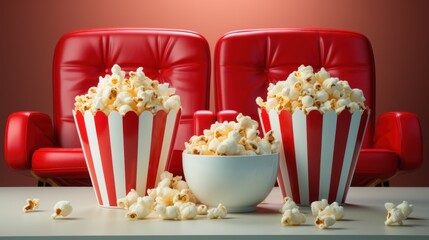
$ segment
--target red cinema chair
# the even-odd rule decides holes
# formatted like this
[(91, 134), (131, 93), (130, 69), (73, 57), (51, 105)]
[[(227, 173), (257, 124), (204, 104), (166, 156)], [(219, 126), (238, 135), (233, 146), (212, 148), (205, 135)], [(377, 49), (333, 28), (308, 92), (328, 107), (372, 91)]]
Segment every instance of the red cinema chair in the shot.
[(111, 73), (111, 67), (118, 63), (125, 72), (135, 71), (138, 67), (142, 66), (146, 75), (152, 79), (156, 79), (162, 83), (167, 82), (176, 89), (176, 93), (181, 97), (182, 109), (182, 114), (172, 156), (172, 161), (168, 170), (174, 174), (183, 175), (181, 160), (181, 155), (184, 148), (184, 142), (188, 140), (193, 133), (193, 122), (192, 118), (195, 111), (209, 108), (210, 52), (207, 41), (200, 35), (194, 32), (181, 30), (129, 28), (106, 28), (104, 29), (93, 29), (70, 32), (62, 37), (57, 44), (53, 61), (53, 102), (54, 110), (52, 118), (45, 113), (32, 111), (16, 112), (10, 115), (7, 122), (5, 138), (5, 159), (9, 167), (16, 169), (27, 169), (42, 182), (59, 185), (90, 185), (91, 183), (72, 114), (75, 100), (75, 96), (86, 93), (88, 88), (97, 84), (100, 76)]
[[(259, 96), (266, 100), (268, 84), (287, 79), (288, 75), (302, 64), (313, 66), (316, 73), (323, 66), (331, 75), (348, 81), (352, 87), (362, 89), (366, 98), (366, 105), (371, 109), (371, 114), (352, 182), (353, 186), (363, 186), (374, 185), (387, 181), (399, 172), (411, 171), (420, 167), (422, 162), (422, 138), (419, 118), (414, 114), (406, 112), (391, 112), (382, 114), (376, 119), (376, 89), (375, 66), (372, 48), (368, 39), (361, 34), (347, 31), (320, 29), (260, 29), (236, 31), (225, 34), (218, 40), (214, 54), (215, 106), (221, 121), (234, 119), (234, 114), (230, 112), (222, 112), (222, 110), (234, 110), (250, 116), (259, 122), (258, 109), (255, 99)], [(206, 111), (196, 113), (195, 118), (196, 133), (209, 126), (215, 119), (215, 114)]]

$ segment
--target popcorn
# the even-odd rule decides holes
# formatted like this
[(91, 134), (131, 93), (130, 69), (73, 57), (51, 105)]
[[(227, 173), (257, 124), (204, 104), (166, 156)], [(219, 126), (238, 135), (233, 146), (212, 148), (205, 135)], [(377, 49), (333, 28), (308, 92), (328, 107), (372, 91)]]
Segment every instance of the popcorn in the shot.
[(397, 224), (399, 225), (403, 225), (403, 220), (407, 219), (406, 218), (402, 212), (401, 209), (397, 208), (393, 208), (389, 210), (388, 211), (387, 216), (385, 221), (385, 225), (387, 226)]
[(162, 219), (169, 220), (183, 220), (194, 219), (198, 213), (198, 209), (195, 203), (197, 203), (197, 200), (189, 188), (187, 183), (183, 181), (181, 176), (175, 176), (167, 171), (164, 171), (160, 176), (160, 180), (156, 188), (147, 190), (148, 196), (155, 200), (155, 211), (159, 214)]
[(198, 212), (198, 210), (195, 204), (196, 203), (188, 202), (184, 202), (186, 203), (182, 203), (178, 206), (180, 211), (182, 220), (186, 220), (193, 219), (197, 216)]
[(313, 216), (317, 216), (318, 215), (320, 211), (322, 211), (329, 205), (327, 200), (325, 199), (323, 199), (319, 201), (315, 201), (311, 203), (311, 211)]
[(344, 216), (344, 210), (342, 206), (339, 206), (337, 202), (333, 202), (332, 204), (328, 206), (324, 209), (320, 211), (319, 212), (318, 216), (332, 216), (336, 219), (334, 220), (341, 220)]
[(299, 209), (299, 208), (293, 200), (289, 197), (285, 197), (284, 200), (284, 202), (281, 209), (280, 210), (280, 211), (283, 215), (287, 210), (298, 209)]
[(404, 214), (405, 218), (409, 218), (407, 217), (412, 213), (413, 209), (413, 205), (408, 203), (407, 201), (403, 201), (402, 203), (396, 206), (396, 208), (398, 208), (402, 210), (400, 211)]
[(208, 209), (206, 205), (202, 204), (198, 206), (197, 209), (197, 214), (200, 215), (207, 215), (208, 213)]
[(72, 207), (69, 201), (58, 201), (54, 206), (54, 212), (51, 216), (52, 219), (56, 219), (59, 216), (65, 217), (69, 215), (72, 211)]
[(27, 203), (23, 208), (23, 212), (26, 213), (34, 210), (38, 208), (39, 204), (39, 199), (35, 199), (35, 198), (33, 199), (27, 199)]
[(150, 111), (154, 113), (160, 110), (164, 110), (168, 112), (173, 109), (178, 110), (181, 104), (179, 95), (175, 95), (175, 88), (169, 88), (169, 83), (160, 83), (156, 80), (152, 80), (145, 75), (141, 66), (135, 72), (129, 71), (129, 78), (126, 78), (126, 73), (122, 71), (119, 65), (115, 64), (111, 69), (113, 75), (106, 75), (103, 77), (99, 77), (99, 84), (95, 87), (91, 87), (86, 94), (75, 97), (75, 111), (82, 111), (80, 112), (90, 111), (94, 114), (98, 111), (103, 111), (106, 115), (113, 111), (117, 111), (123, 115), (131, 111), (139, 115), (144, 111)]
[(408, 203), (407, 201), (403, 201), (402, 203), (396, 206), (395, 205), (395, 204), (389, 202), (385, 203), (385, 207), (387, 211), (387, 215), (385, 223), (386, 227), (388, 225), (392, 225), (396, 224), (403, 225), (403, 220), (407, 219), (413, 210), (413, 205)]
[(328, 215), (323, 215), (321, 216), (317, 216), (314, 223), (315, 223), (315, 227), (316, 226), (320, 229), (325, 229), (335, 224), (336, 220), (335, 221), (335, 217)]
[(274, 138), (272, 131), (267, 132), (263, 138), (259, 137), (258, 122), (240, 113), (236, 119), (237, 121), (226, 122), (221, 123), (217, 122), (211, 125), (210, 129), (204, 130), (204, 135), (196, 136), (192, 136), (189, 141), (185, 143), (185, 153), (189, 154), (206, 155), (261, 155), (274, 153), (278, 151), (279, 141)]
[(144, 196), (146, 197), (138, 197), (138, 198), (135, 203), (134, 203), (130, 206), (128, 211), (126, 215), (127, 218), (132, 220), (143, 219), (151, 213), (154, 207), (154, 199), (148, 196)]
[(173, 201), (175, 195), (180, 193), (179, 192), (178, 190), (167, 187), (158, 187), (156, 190), (156, 196), (155, 200), (157, 204), (161, 204), (167, 206), (173, 205), (174, 202)]
[(263, 108), (267, 109), (267, 111), (274, 110), (278, 111), (285, 110), (292, 113), (297, 110), (301, 110), (308, 114), (310, 111), (317, 110), (323, 113), (330, 110), (339, 113), (346, 109), (352, 112), (359, 110), (363, 111), (366, 108), (364, 104), (365, 98), (361, 89), (352, 89), (347, 81), (341, 80), (339, 78), (331, 77), (329, 73), (322, 67), (319, 72), (314, 73), (312, 67), (301, 65), (298, 70), (291, 73), (286, 80), (277, 82), (276, 84), (269, 84), (266, 102), (259, 96), (256, 100), (257, 105)]
[(212, 208), (207, 211), (207, 215), (209, 219), (211, 219), (226, 218), (227, 214), (227, 210), (225, 206), (220, 203), (216, 208)]
[(167, 220), (177, 220), (181, 219), (181, 215), (180, 210), (178, 206), (167, 206), (160, 204), (158, 204), (155, 208), (155, 210), (159, 215), (162, 219)]
[(323, 199), (319, 201), (315, 201), (311, 203), (311, 207), (312, 215), (316, 217), (315, 222), (315, 224), (318, 228), (323, 229), (327, 228), (333, 225), (337, 220), (341, 220), (344, 216), (344, 208), (341, 206), (336, 202), (334, 202), (329, 205), (327, 199)]
[(174, 205), (179, 204), (185, 203), (190, 201), (190, 197), (191, 191), (188, 189), (183, 189), (173, 197), (173, 201)]
[(125, 196), (127, 197), (122, 198), (117, 200), (117, 203), (118, 207), (125, 208), (123, 209), (128, 209), (131, 205), (135, 203), (140, 196), (138, 194), (134, 189), (130, 189), (132, 190)]
[(300, 225), (305, 223), (306, 219), (305, 215), (299, 212), (298, 208), (291, 208), (293, 209), (288, 209), (284, 211), (281, 219), (281, 223), (284, 225), (292, 226), (295, 225)]

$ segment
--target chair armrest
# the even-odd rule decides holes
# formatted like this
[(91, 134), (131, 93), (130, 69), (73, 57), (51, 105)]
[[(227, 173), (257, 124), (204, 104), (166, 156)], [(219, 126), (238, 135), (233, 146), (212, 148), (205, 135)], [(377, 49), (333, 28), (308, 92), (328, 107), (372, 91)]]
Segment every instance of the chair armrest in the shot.
[(208, 110), (199, 110), (194, 113), (193, 119), (194, 127), (194, 135), (203, 135), (203, 131), (206, 129), (210, 129), (211, 125), (217, 121), (219, 122), (230, 121), (236, 121), (236, 118), (239, 113), (237, 111), (231, 110), (224, 110), (220, 111), (215, 115), (212, 111)]
[(423, 158), (423, 154), (422, 135), (420, 123), (418, 116), (412, 113), (406, 112), (390, 112), (382, 114), (377, 120), (374, 137), (374, 147), (392, 150), (399, 156), (399, 161), (398, 166), (400, 170), (411, 170), (419, 168), (421, 166)]
[(217, 121), (222, 123), (222, 122), (226, 121), (230, 122), (231, 121), (236, 121), (236, 117), (237, 117), (239, 113), (237, 111), (233, 110), (222, 110), (217, 113)]
[(54, 133), (51, 119), (48, 115), (40, 112), (34, 112), (26, 111), (24, 112), (17, 112), (10, 114), (7, 120), (5, 132), (4, 155), (7, 165), (16, 169), (31, 169), (31, 160), (33, 152), (38, 149), (44, 147), (54, 147)]
[(204, 128), (205, 129), (209, 129), (212, 123), (213, 124), (215, 121), (215, 116), (213, 112), (208, 110), (199, 110), (195, 112), (193, 118), (194, 131), (194, 135), (203, 135)]

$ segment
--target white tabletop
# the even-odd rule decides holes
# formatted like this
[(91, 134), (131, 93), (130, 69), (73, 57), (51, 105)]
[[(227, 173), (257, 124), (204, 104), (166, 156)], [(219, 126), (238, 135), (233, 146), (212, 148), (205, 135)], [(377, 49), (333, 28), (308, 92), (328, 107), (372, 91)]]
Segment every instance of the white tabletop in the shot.
[[(24, 239), (29, 237), (44, 239), (48, 238), (81, 239), (121, 239), (130, 238), (187, 239), (191, 238), (200, 239), (261, 239), (261, 235), (266, 239), (362, 239), (362, 235), (367, 239), (405, 239), (416, 238), (429, 239), (429, 188), (351, 188), (345, 206), (345, 218), (337, 223), (329, 229), (323, 230), (316, 228), (313, 224), (314, 219), (308, 206), (299, 208), (307, 217), (307, 223), (301, 226), (284, 226), (280, 223), (281, 215), (278, 210), (281, 206), (282, 198), (278, 188), (274, 188), (266, 200), (259, 205), (256, 212), (243, 214), (229, 214), (227, 219), (210, 220), (203, 216), (198, 216), (196, 220), (180, 221), (172, 221), (160, 220), (153, 212), (146, 220), (130, 221), (124, 217), (127, 210), (103, 208), (97, 205), (93, 189), (89, 187), (47, 187), (43, 188), (29, 187), (0, 188), (0, 238)], [(405, 199), (414, 205), (414, 211), (402, 226), (383, 226), (386, 215), (384, 203), (388, 201), (398, 204)], [(69, 200), (73, 207), (73, 212), (68, 218), (54, 220), (50, 218), (54, 204), (60, 200)], [(38, 210), (30, 213), (23, 213), (22, 208), (25, 204), (27, 198), (40, 198), (40, 205)]]

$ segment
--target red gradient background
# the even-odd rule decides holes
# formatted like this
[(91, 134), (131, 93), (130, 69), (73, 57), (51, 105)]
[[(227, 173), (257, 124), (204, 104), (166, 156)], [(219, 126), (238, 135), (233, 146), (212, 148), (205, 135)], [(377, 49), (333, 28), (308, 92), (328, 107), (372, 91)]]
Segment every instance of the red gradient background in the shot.
[[(158, 0), (154, 1), (142, 0), (78, 0), (68, 1), (46, 0), (0, 0), (0, 80), (1, 88), (0, 99), (1, 103), (0, 118), (0, 143), (3, 147), (5, 122), (10, 113), (21, 110), (33, 110), (42, 111), (52, 115), (52, 92), (51, 76), (53, 52), (58, 39), (67, 32), (78, 29), (100, 27), (153, 27), (186, 29), (198, 32), (208, 40), (212, 53), (218, 37), (229, 31), (248, 28), (283, 27), (314, 27), (343, 29), (360, 32), (369, 38), (373, 46), (376, 64), (377, 89), (376, 96), (377, 104), (376, 115), (388, 111), (409, 111), (418, 114), (421, 120), (424, 139), (424, 150), (426, 154), (429, 146), (429, 118), (427, 101), (429, 76), (428, 72), (429, 58), (429, 1), (419, 0), (362, 0), (358, 1), (346, 0), (204, 0)], [(2, 147), (0, 151), (0, 186), (22, 186), (35, 185), (35, 180), (27, 174), (10, 169), (4, 163)], [(397, 176), (390, 183), (394, 186), (429, 186), (429, 159), (426, 155), (421, 169), (412, 173)], [(210, 105), (214, 108), (212, 95)]]

